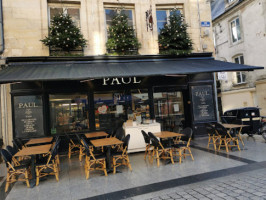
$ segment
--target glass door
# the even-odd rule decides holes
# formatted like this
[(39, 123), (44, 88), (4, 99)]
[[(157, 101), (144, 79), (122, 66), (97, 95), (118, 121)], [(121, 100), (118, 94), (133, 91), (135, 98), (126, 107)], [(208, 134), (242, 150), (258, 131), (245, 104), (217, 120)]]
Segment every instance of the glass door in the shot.
[(184, 119), (184, 109), (182, 92), (178, 91), (174, 92), (156, 92), (153, 94), (154, 98), (154, 105), (155, 117), (157, 122), (161, 123), (161, 126), (162, 130), (173, 131), (180, 131), (180, 129)]

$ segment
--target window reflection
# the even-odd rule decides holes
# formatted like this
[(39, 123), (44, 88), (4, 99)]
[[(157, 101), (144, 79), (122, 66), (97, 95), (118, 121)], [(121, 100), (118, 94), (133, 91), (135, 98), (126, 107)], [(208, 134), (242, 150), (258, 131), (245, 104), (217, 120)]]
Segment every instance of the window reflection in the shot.
[(85, 95), (51, 95), (49, 96), (50, 100), (50, 108), (51, 130), (51, 134), (55, 134), (69, 132), (85, 130), (89, 130), (89, 120), (88, 103), (87, 96)]

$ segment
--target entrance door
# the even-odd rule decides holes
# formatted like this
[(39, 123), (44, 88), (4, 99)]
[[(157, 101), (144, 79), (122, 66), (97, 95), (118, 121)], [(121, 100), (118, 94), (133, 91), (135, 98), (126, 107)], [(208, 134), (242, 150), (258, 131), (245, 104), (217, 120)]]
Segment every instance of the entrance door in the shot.
[(182, 126), (182, 122), (185, 120), (184, 117), (184, 112), (183, 99), (182, 92), (178, 91), (174, 91), (176, 92), (154, 92), (153, 97), (154, 95), (154, 105), (155, 117), (157, 122), (161, 123), (161, 129), (164, 131), (173, 131), (178, 132)]

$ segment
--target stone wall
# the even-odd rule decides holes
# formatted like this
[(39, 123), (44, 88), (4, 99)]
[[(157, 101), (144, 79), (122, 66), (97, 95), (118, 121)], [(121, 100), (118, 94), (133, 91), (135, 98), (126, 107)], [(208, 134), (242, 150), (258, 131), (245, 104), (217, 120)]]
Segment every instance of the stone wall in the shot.
[[(106, 32), (104, 6), (107, 4), (117, 4), (118, 0), (90, 0), (62, 1), (55, 0), (51, 1), (43, 0), (29, 0), (25, 1), (21, 0), (3, 0), (4, 29), (5, 41), (5, 50), (3, 55), (6, 57), (21, 56), (49, 56), (49, 49), (39, 41), (48, 35), (48, 7), (49, 3), (64, 5), (69, 5), (71, 2), (80, 7), (80, 16), (81, 30), (84, 36), (88, 41), (88, 45), (84, 50), (84, 55), (102, 55), (106, 53)], [(142, 45), (139, 54), (158, 54), (158, 39), (156, 15), (156, 8), (162, 6), (170, 8), (176, 5), (183, 5), (185, 18), (189, 26), (189, 32), (194, 44), (194, 52), (213, 52), (212, 28), (200, 28), (200, 21), (211, 21), (210, 3), (205, 0), (169, 0), (165, 1), (157, 0), (119, 0), (120, 4), (132, 6), (134, 10), (135, 25), (137, 32), (137, 36)], [(152, 6), (154, 25), (154, 32), (146, 30), (145, 12), (150, 8), (150, 4)], [(209, 36), (202, 36), (205, 29), (209, 29)], [(207, 49), (202, 49), (202, 44), (206, 44)], [(198, 13), (198, 5), (200, 11)]]

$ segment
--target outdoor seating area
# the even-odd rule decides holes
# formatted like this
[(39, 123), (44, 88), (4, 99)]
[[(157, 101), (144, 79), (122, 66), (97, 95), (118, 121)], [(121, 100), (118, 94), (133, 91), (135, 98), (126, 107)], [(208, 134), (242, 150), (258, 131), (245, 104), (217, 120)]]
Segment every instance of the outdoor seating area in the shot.
[(244, 149), (244, 143), (241, 135), (242, 133), (242, 128), (247, 126), (249, 125), (233, 124), (227, 124), (215, 123), (211, 124), (206, 122), (205, 127), (206, 125), (206, 130), (208, 134), (208, 141), (207, 148), (211, 147), (212, 145), (215, 151), (220, 151), (223, 147), (227, 152), (233, 148), (231, 147), (237, 147), (238, 150), (241, 151), (240, 145), (240, 141)]
[[(103, 171), (99, 170), (91, 171), (87, 181), (83, 162), (79, 162), (79, 153), (72, 155), (70, 160), (67, 154), (60, 156), (60, 161), (59, 182), (57, 182), (54, 175), (41, 178), (38, 186), (28, 189), (25, 181), (16, 183), (11, 185), (8, 195), (6, 200), (19, 198), (22, 199), (47, 199), (55, 197), (59, 199), (80, 199), (102, 195), (115, 192), (119, 195), (119, 191), (126, 190), (133, 188), (141, 188), (146, 185), (159, 183), (176, 179), (182, 179), (200, 174), (210, 173), (222, 170), (232, 171), (235, 168), (246, 166), (250, 161), (259, 162), (265, 161), (264, 151), (266, 150), (264, 138), (257, 135), (251, 138), (244, 134), (242, 139), (245, 143), (245, 148), (240, 151), (235, 148), (228, 152), (222, 149), (219, 153), (207, 150), (206, 145), (208, 141), (208, 137), (198, 138), (191, 141), (191, 150), (195, 159), (193, 162), (190, 158), (182, 160), (182, 164), (168, 164), (168, 160), (160, 159), (160, 167), (158, 167), (156, 162), (151, 163), (147, 157), (144, 161), (144, 152), (129, 154), (130, 162), (133, 171), (131, 172), (129, 168), (125, 166), (119, 166), (117, 169), (122, 173), (110, 174), (106, 177)], [(3, 165), (0, 173), (5, 176), (6, 173)], [(144, 190), (135, 190), (135, 196)], [(25, 178), (22, 174), (19, 178)]]
[[(7, 192), (11, 183), (18, 181), (25, 181), (28, 187), (38, 186), (44, 177), (49, 176), (54, 176), (57, 182), (59, 181), (60, 173), (64, 170), (60, 166), (59, 150), (61, 139), (67, 139), (68, 143), (68, 149), (67, 156), (69, 160), (78, 158), (80, 163), (84, 169), (86, 179), (88, 179), (93, 171), (101, 171), (106, 177), (110, 173), (117, 174), (122, 165), (132, 171), (131, 163), (128, 152), (128, 148), (130, 141), (130, 134), (125, 135), (123, 128), (119, 128), (110, 134), (102, 131), (89, 133), (81, 133), (65, 134), (60, 136), (37, 138), (32, 138), (25, 142), (19, 138), (15, 138), (13, 141), (14, 146), (7, 146), (6, 150), (2, 148), (1, 153), (6, 163), (7, 171), (7, 177), (5, 191)], [(151, 165), (155, 159), (158, 168), (161, 160), (169, 161), (174, 164), (177, 157), (177, 162), (181, 163), (183, 158), (190, 156), (194, 160), (190, 147), (190, 143), (192, 135), (192, 128), (187, 128), (178, 133), (164, 131), (155, 133), (142, 131), (147, 146), (144, 159), (147, 156)], [(18, 179), (18, 175), (23, 175), (24, 179)], [(65, 156), (60, 154), (60, 157)]]

